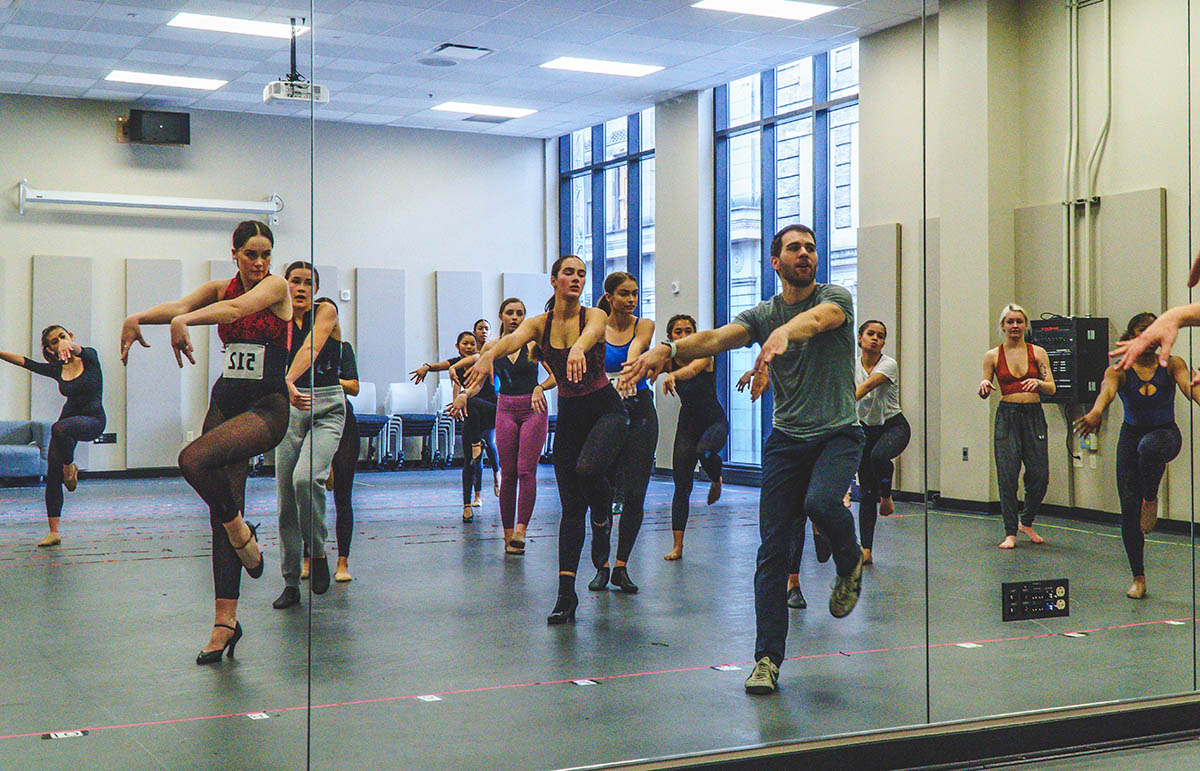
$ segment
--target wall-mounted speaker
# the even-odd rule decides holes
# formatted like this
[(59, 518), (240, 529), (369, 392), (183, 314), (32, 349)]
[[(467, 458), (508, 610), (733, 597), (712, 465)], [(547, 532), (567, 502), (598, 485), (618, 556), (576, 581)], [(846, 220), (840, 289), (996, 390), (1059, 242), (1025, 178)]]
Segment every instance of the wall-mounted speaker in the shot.
[(124, 132), (130, 143), (178, 145), (190, 145), (190, 117), (188, 113), (180, 113), (135, 109), (131, 109), (128, 118), (124, 124)]

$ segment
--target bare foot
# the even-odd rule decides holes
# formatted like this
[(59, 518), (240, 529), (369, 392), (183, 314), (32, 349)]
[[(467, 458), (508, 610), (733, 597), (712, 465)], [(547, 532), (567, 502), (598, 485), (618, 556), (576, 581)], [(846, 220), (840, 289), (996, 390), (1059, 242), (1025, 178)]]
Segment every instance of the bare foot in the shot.
[(1140, 528), (1143, 534), (1148, 534), (1155, 529), (1158, 517), (1158, 504), (1157, 500), (1151, 501), (1143, 500), (1141, 506)]
[(872, 551), (870, 548), (862, 548), (862, 555), (863, 553), (862, 560), (864, 565), (869, 564), (873, 564)]
[(1018, 529), (1020, 533), (1022, 533), (1028, 537), (1033, 544), (1040, 544), (1044, 542), (1044, 539), (1039, 535), (1034, 530), (1031, 526), (1020, 525)]
[(681, 559), (683, 551), (683, 541), (684, 531), (680, 530), (672, 530), (674, 543), (672, 550), (665, 555), (664, 559), (668, 561), (673, 561)]
[(893, 497), (889, 496), (881, 499), (879, 505), (879, 514), (882, 516), (891, 516), (895, 511)]
[(499, 497), (500, 493), (501, 480), (501, 476), (499, 472), (494, 474), (494, 482), (493, 489), (495, 497)]
[(352, 580), (352, 577), (348, 569), (348, 557), (339, 556), (336, 569), (334, 575), (334, 580), (338, 582), (348, 582)]
[(1014, 549), (1016, 546), (1016, 536), (1006, 536), (1002, 542), (998, 546), (998, 548), (1005, 549)]
[(664, 560), (673, 561), (681, 559), (682, 555), (682, 548), (674, 548), (664, 556)]
[(311, 558), (305, 557), (302, 562), (302, 566), (300, 575), (300, 579), (303, 580), (308, 579), (310, 574), (311, 562)]
[(719, 477), (710, 484), (710, 486), (707, 497), (707, 504), (711, 505), (719, 499), (722, 493), (722, 479)]
[(481, 507), (482, 503), (481, 494), (476, 492), (474, 499), (470, 505), (470, 506), (475, 507)]
[(1131, 585), (1127, 591), (1126, 596), (1132, 599), (1143, 599), (1147, 593), (1146, 581), (1144, 576), (1135, 576)]
[(850, 490), (847, 490), (844, 496), (843, 500), (843, 504), (845, 508), (850, 508), (851, 504)]
[(49, 532), (42, 540), (38, 542), (37, 546), (43, 548), (58, 545), (61, 543), (61, 538), (58, 532)]

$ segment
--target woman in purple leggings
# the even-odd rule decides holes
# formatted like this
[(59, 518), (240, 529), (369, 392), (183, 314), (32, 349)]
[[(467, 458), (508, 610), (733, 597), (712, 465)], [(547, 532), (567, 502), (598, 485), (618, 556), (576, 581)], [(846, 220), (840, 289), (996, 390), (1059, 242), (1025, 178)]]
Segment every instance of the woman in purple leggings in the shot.
[[(536, 498), (536, 477), (537, 467), (548, 433), (548, 416), (544, 392), (556, 386), (553, 374), (539, 383), (539, 360), (537, 344), (529, 343), (512, 355), (498, 357), (494, 363), (494, 370), (500, 382), (495, 421), (495, 432), (501, 471), (499, 499), (506, 554), (524, 554), (525, 536)], [(511, 296), (501, 303), (499, 313), (503, 334), (514, 332), (524, 320), (526, 308), (520, 299)], [(452, 411), (456, 416), (466, 411), (468, 400), (477, 389), (462, 389), (456, 398)], [(468, 357), (455, 364), (456, 368), (473, 362), (476, 357)]]

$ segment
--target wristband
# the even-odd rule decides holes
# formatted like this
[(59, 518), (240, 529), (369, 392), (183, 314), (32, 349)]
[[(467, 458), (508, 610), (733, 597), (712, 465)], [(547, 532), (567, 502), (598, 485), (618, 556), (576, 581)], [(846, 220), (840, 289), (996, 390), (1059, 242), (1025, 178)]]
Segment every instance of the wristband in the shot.
[(665, 340), (661, 343), (669, 346), (669, 355), (671, 359), (676, 358), (677, 354), (677, 346), (675, 342), (669, 340)]

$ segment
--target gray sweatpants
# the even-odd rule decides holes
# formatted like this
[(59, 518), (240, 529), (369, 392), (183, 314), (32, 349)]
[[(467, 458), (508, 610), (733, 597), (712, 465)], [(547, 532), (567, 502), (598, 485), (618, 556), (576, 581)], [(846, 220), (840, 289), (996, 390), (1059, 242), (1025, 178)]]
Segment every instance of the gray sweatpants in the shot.
[(291, 407), (287, 433), (277, 448), (275, 472), (277, 485), (281, 569), (286, 585), (298, 587), (303, 548), (306, 543), (312, 556), (325, 555), (324, 541), (327, 536), (325, 483), (329, 476), (333, 457), (338, 447), (345, 422), (345, 401), (343, 389), (339, 385), (312, 389), (313, 403), (311, 412)]
[(996, 413), (994, 428), (994, 450), (999, 493), (1006, 534), (1014, 537), (1018, 531), (1018, 479), (1024, 464), (1024, 509), (1021, 513), (1020, 524), (1029, 527), (1033, 525), (1047, 491), (1049, 475), (1047, 425), (1041, 403), (1020, 403), (1000, 402)]

